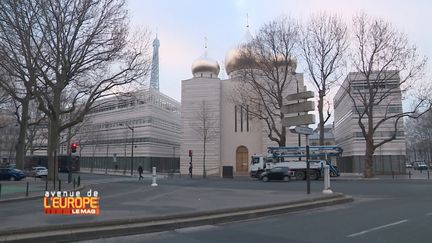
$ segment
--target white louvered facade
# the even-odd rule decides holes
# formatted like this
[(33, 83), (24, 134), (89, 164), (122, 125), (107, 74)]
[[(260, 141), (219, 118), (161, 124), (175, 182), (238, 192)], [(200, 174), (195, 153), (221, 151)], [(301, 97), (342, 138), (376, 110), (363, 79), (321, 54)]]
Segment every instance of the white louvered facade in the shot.
[[(334, 98), (334, 110), (335, 114), (334, 123), (334, 133), (336, 144), (340, 145), (344, 151), (342, 155), (338, 160), (338, 166), (346, 172), (363, 172), (364, 168), (364, 160), (366, 148), (365, 141), (358, 123), (358, 115), (355, 110), (355, 106), (352, 100), (346, 91), (351, 83), (350, 89), (364, 89), (365, 81), (359, 73), (349, 73), (342, 86), (338, 91)], [(376, 173), (405, 173), (405, 161), (406, 149), (403, 119), (398, 122), (396, 139), (383, 145), (377, 149), (374, 154), (374, 169)], [(379, 104), (374, 107), (374, 125), (386, 115), (390, 116), (402, 112), (402, 95), (399, 86), (400, 79), (396, 75), (395, 78), (387, 80), (381, 85), (396, 85), (392, 93)], [(394, 130), (395, 119), (390, 119), (382, 124), (375, 132), (374, 140), (375, 144), (385, 139), (390, 137)], [(360, 102), (356, 106), (362, 109)], [(366, 117), (362, 123), (367, 124)], [(359, 97), (353, 92), (354, 97)]]

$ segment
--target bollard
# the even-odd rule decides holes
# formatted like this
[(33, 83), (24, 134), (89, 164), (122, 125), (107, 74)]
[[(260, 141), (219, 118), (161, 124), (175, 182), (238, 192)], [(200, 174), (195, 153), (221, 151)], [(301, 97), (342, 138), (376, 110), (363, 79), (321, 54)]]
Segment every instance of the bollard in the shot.
[(29, 183), (27, 180), (26, 185), (26, 197), (28, 197), (29, 191)]
[(45, 182), (45, 191), (48, 191), (48, 176), (46, 176), (45, 179), (46, 179)]
[(324, 194), (332, 194), (333, 192), (330, 188), (330, 180), (329, 165), (324, 165), (324, 190), (321, 192)]
[(58, 183), (58, 191), (61, 191), (61, 180), (59, 180)]
[(152, 167), (152, 182), (151, 186), (158, 186), (158, 184), (156, 182), (156, 167)]
[(395, 179), (394, 175), (394, 172), (392, 170), (392, 177), (393, 181)]
[(80, 184), (80, 176), (78, 176), (77, 185), (79, 188)]
[(428, 171), (427, 169), (428, 181), (430, 178), (429, 169)]
[(411, 179), (411, 171), (409, 171), (409, 179)]
[(76, 185), (76, 178), (74, 178), (73, 181), (73, 189), (75, 189)]

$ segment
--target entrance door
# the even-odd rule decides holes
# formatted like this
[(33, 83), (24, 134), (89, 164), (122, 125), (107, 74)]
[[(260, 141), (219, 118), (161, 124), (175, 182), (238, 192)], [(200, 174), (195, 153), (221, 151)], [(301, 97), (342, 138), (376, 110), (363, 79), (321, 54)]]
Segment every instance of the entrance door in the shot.
[(236, 172), (248, 172), (248, 160), (249, 158), (248, 153), (248, 149), (244, 146), (239, 146), (236, 151)]

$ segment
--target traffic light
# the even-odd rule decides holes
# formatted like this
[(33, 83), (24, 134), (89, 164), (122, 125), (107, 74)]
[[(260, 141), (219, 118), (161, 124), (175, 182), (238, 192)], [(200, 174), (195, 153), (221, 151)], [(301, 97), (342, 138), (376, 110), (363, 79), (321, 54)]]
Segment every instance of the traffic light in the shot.
[(192, 157), (192, 150), (189, 150), (189, 157)]
[(76, 153), (76, 152), (78, 145), (76, 143), (72, 143), (71, 146), (71, 151), (72, 153)]

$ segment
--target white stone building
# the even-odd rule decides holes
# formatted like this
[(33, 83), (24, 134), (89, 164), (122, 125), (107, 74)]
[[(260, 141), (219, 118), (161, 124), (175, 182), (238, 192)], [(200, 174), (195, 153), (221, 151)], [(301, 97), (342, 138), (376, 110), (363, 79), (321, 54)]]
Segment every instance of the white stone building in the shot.
[(78, 151), (81, 158), (81, 167), (106, 168), (110, 169), (114, 168), (130, 170), (133, 150), (133, 166), (135, 170), (141, 164), (145, 170), (149, 170), (153, 166), (157, 166), (159, 171), (178, 170), (178, 163), (180, 139), (180, 103), (154, 89), (150, 89), (141, 91), (137, 91), (121, 98), (114, 97), (98, 101), (95, 108), (86, 116), (86, 121), (72, 142), (78, 142)]
[[(181, 173), (187, 174), (190, 160), (188, 151), (193, 150), (193, 174), (203, 175), (203, 141), (195, 131), (201, 126), (196, 114), (202, 113), (203, 101), (205, 101), (207, 111), (210, 115), (214, 129), (214, 136), (206, 145), (206, 162), (205, 166), (207, 175), (221, 175), (223, 166), (232, 166), (234, 174), (247, 174), (250, 170), (249, 166), (251, 155), (260, 154), (267, 152), (267, 147), (278, 145), (270, 141), (266, 127), (261, 120), (251, 118), (248, 106), (239, 106), (230, 101), (231, 93), (236, 82), (236, 71), (241, 69), (239, 52), (235, 48), (228, 52), (225, 61), (225, 68), (229, 77), (228, 79), (222, 80), (218, 77), (220, 70), (218, 62), (208, 57), (206, 53), (192, 63), (192, 78), (182, 81), (182, 104), (181, 113), (182, 133), (180, 153), (180, 169)], [(287, 132), (287, 146), (296, 146), (298, 141), (297, 135)], [(303, 74), (295, 74), (298, 82), (299, 87), (304, 87)], [(288, 94), (296, 92), (296, 82), (292, 82), (286, 92)], [(247, 30), (246, 37), (251, 35)]]
[[(365, 140), (358, 124), (358, 114), (355, 109), (355, 106), (347, 91), (348, 87), (355, 100), (359, 98), (358, 92), (354, 92), (354, 90), (358, 91), (365, 90), (366, 82), (361, 74), (352, 72), (348, 75), (340, 88), (334, 98), (334, 133), (336, 144), (340, 145), (344, 151), (341, 157), (338, 158), (338, 166), (342, 172), (354, 172), (361, 173), (364, 169), (365, 152), (366, 148)], [(398, 122), (396, 139), (383, 145), (376, 150), (374, 156), (374, 167), (375, 173), (405, 173), (405, 160), (406, 150), (403, 119)], [(375, 123), (386, 115), (390, 116), (393, 114), (402, 112), (402, 95), (399, 86), (399, 75), (394, 75), (394, 78), (387, 80), (380, 85), (385, 85), (385, 90), (392, 89), (392, 93), (379, 104), (375, 106), (374, 111)], [(390, 137), (394, 130), (394, 118), (383, 123), (375, 133), (374, 139), (376, 143)], [(359, 102), (357, 105), (358, 109), (364, 109)], [(365, 119), (363, 123), (368, 123)]]

